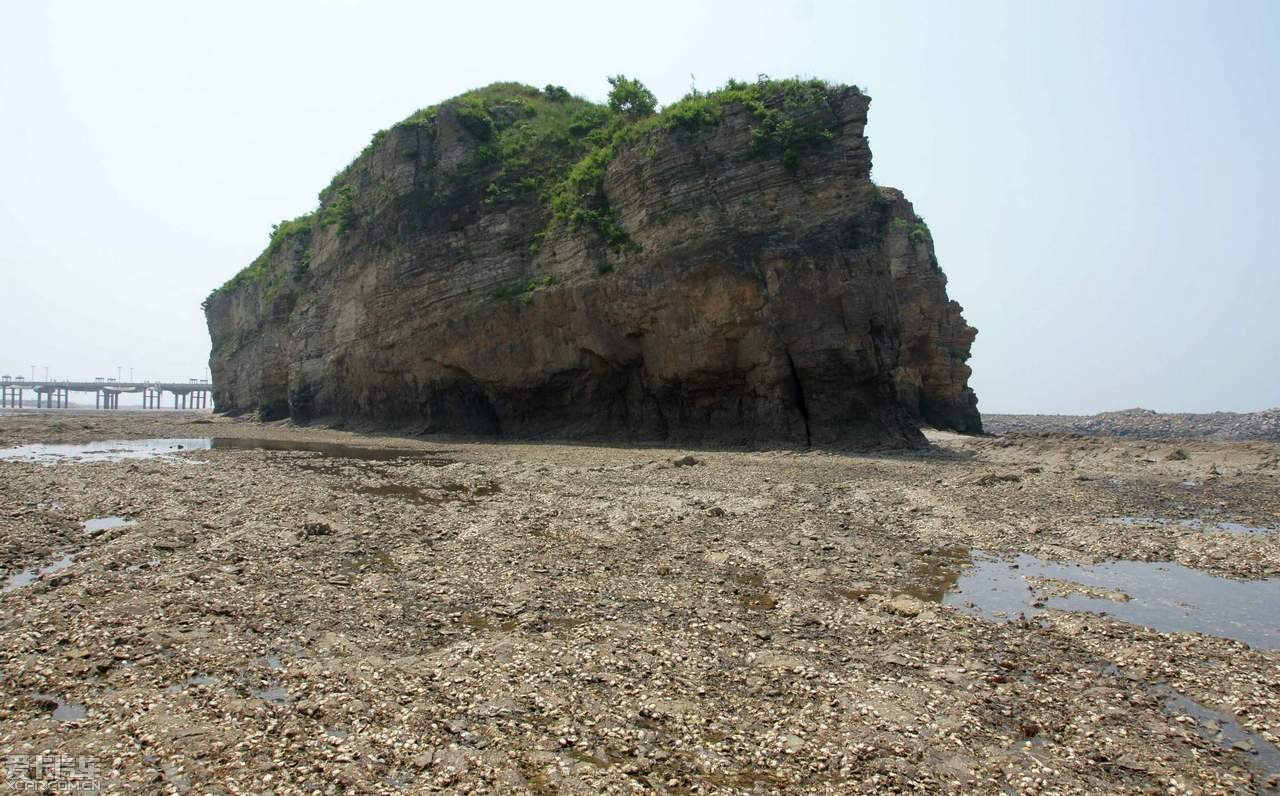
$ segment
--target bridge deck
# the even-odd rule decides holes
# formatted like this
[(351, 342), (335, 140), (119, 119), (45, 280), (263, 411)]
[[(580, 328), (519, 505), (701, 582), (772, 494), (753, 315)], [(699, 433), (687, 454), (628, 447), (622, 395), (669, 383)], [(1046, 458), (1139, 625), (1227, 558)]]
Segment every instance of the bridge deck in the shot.
[(127, 382), (105, 381), (58, 381), (50, 380), (24, 381), (11, 380), (0, 380), (0, 386), (14, 387), (42, 392), (58, 389), (76, 392), (95, 392), (105, 390), (121, 392), (140, 392), (148, 388), (179, 393), (212, 390), (211, 382)]

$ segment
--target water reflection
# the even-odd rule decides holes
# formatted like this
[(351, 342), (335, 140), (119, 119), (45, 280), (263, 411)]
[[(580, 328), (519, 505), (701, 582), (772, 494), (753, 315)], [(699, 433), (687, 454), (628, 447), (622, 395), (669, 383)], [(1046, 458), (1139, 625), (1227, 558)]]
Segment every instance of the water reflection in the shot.
[(55, 561), (43, 567), (36, 567), (25, 569), (10, 576), (4, 586), (0, 588), (0, 593), (6, 593), (29, 585), (43, 577), (61, 572), (67, 569), (74, 563), (75, 553), (63, 553)]
[(168, 438), (100, 441), (85, 443), (71, 443), (29, 444), (0, 450), (0, 461), (19, 461), (45, 463), (77, 463), (110, 462), (139, 459), (172, 458), (179, 454), (195, 450), (256, 450), (313, 452), (332, 457), (356, 459), (366, 461), (388, 461), (405, 458), (443, 465), (453, 461), (439, 457), (443, 451), (425, 451), (420, 449), (378, 448), (317, 441), (218, 437), (206, 438)]
[[(1260, 649), (1280, 649), (1280, 613), (1274, 608), (1280, 604), (1280, 578), (1246, 581), (1218, 577), (1174, 563), (1118, 560), (1089, 565), (1058, 563), (1023, 554), (1007, 561), (975, 550), (972, 567), (961, 575), (955, 588), (943, 597), (942, 602), (988, 619), (1007, 620), (1035, 615), (1045, 608), (1106, 614), (1163, 632), (1196, 632), (1238, 640)], [(1129, 600), (1115, 600), (1072, 591), (1069, 584), (1079, 584), (1097, 590), (1123, 593)], [(1028, 577), (1066, 582), (1057, 584), (1029, 583)]]

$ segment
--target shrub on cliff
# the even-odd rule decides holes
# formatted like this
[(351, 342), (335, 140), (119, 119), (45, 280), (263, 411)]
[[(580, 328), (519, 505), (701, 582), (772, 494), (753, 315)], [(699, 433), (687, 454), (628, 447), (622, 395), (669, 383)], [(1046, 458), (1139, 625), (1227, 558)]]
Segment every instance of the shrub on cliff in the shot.
[[(497, 83), (417, 111), (396, 125), (434, 128), (442, 108), (449, 106), (462, 128), (476, 141), (474, 161), (451, 179), (479, 182), (485, 204), (537, 201), (546, 209), (547, 226), (528, 247), (532, 256), (556, 229), (591, 229), (613, 250), (624, 250), (633, 244), (604, 191), (604, 176), (621, 149), (659, 133), (693, 134), (720, 124), (728, 107), (739, 106), (751, 113), (750, 145), (742, 157), (777, 157), (790, 172), (800, 167), (801, 154), (832, 141), (839, 123), (826, 105), (830, 86), (819, 80), (792, 79), (774, 80), (762, 75), (755, 82), (731, 81), (717, 91), (692, 93), (658, 111), (655, 96), (637, 79), (614, 74), (606, 103), (596, 103), (574, 96), (561, 86), (549, 85), (542, 89), (516, 83)], [(360, 221), (358, 183), (354, 178), (389, 134), (385, 130), (375, 133), (364, 150), (321, 191), (319, 211), (303, 217), (309, 230), (317, 220), (344, 235)], [(274, 240), (257, 260), (220, 289), (228, 289), (246, 281), (260, 281), (276, 244)], [(649, 140), (646, 151), (655, 154), (657, 141)]]
[(608, 107), (613, 111), (634, 120), (652, 115), (657, 105), (656, 97), (638, 80), (621, 75), (616, 75), (608, 78), (611, 89), (608, 95)]

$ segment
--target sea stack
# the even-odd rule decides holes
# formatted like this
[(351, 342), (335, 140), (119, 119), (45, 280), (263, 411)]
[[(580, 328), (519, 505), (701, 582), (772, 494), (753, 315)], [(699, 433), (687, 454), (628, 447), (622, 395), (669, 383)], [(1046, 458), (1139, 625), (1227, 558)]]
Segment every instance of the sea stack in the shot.
[(592, 103), (558, 88), (496, 83), (426, 109), (375, 135), (367, 148), (322, 191), (316, 212), (276, 225), (265, 252), (206, 300), (217, 411), (408, 430), (525, 438), (606, 439), (762, 446), (910, 447), (922, 444), (921, 425), (971, 432), (982, 430), (966, 362), (975, 333), (948, 295), (929, 229), (900, 192), (871, 182), (871, 153), (864, 131), (870, 99), (858, 88), (797, 80), (763, 80), (692, 95), (657, 112), (643, 102)]

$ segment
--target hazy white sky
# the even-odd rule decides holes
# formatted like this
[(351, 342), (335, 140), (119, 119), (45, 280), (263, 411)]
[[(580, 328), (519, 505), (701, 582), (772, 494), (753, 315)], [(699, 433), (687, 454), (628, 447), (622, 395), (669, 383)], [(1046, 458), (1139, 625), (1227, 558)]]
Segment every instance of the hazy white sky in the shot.
[(863, 86), (873, 97), (870, 130), (877, 182), (902, 188), (930, 223), (952, 292), (980, 332), (973, 352), (974, 384), (984, 411), (1088, 412), (1139, 405), (1164, 410), (1249, 410), (1280, 405), (1280, 278), (1274, 241), (1280, 209), (1280, 2), (918, 2), (645, 2), (615, 13), (607, 3), (241, 2), (29, 2), (0, 5), (0, 372), (77, 377), (111, 375), (180, 379), (203, 376), (209, 345), (199, 302), (262, 250), (272, 223), (313, 209), (318, 190), (364, 146), (372, 132), (443, 98), (498, 80), (561, 84), (586, 97), (603, 98), (609, 73), (637, 75), (665, 102), (732, 77), (806, 75)]

